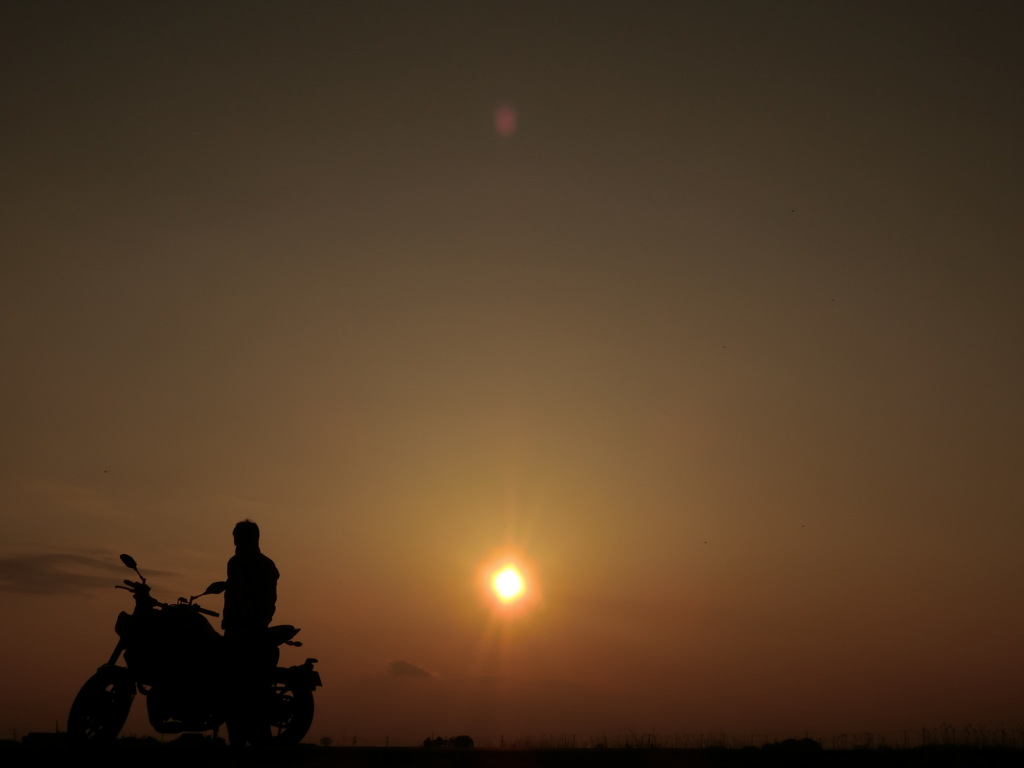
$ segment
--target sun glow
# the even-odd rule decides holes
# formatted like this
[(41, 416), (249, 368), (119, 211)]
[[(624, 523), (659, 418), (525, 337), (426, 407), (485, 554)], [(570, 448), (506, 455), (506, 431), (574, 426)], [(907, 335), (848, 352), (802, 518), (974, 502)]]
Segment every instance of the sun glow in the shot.
[(494, 620), (502, 623), (512, 620), (519, 620), (534, 613), (542, 601), (541, 578), (536, 565), (521, 549), (507, 546), (496, 550), (480, 562), (476, 574), (478, 595)]
[(491, 582), (492, 589), (500, 601), (508, 603), (516, 600), (523, 595), (525, 588), (525, 583), (519, 571), (513, 565), (507, 565), (494, 573)]

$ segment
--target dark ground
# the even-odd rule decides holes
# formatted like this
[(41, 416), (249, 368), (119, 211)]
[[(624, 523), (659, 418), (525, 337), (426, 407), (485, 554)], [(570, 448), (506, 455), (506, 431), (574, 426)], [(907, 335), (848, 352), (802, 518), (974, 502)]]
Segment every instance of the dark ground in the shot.
[(783, 766), (798, 768), (853, 768), (876, 766), (898, 768), (996, 767), (1017, 768), (1024, 764), (1024, 749), (941, 746), (912, 749), (829, 750), (751, 748), (747, 749), (556, 749), (523, 750), (324, 747), (308, 745), (287, 749), (233, 751), (227, 747), (187, 746), (153, 743), (115, 743), (107, 748), (24, 744), (15, 742), (0, 742), (0, 766), (11, 767), (67, 768), (74, 765), (95, 768), (299, 768), (755, 768)]

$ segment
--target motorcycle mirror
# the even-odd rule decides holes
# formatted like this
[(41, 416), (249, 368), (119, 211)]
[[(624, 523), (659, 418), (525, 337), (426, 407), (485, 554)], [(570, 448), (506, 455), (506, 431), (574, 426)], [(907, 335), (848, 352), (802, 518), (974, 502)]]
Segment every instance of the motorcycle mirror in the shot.
[(204, 594), (219, 594), (223, 593), (226, 589), (227, 583), (223, 581), (218, 581), (210, 584), (207, 588)]
[(136, 561), (130, 555), (122, 554), (120, 558), (124, 565), (132, 569), (139, 577), (142, 583), (145, 584), (146, 580), (138, 570)]

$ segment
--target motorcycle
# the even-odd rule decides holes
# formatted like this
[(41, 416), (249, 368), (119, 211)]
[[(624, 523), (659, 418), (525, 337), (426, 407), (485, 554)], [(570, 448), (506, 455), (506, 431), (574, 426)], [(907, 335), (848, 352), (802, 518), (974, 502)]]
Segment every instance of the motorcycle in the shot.
[[(119, 639), (108, 661), (82, 686), (71, 707), (67, 725), (68, 739), (82, 744), (115, 740), (126, 722), (136, 691), (146, 697), (148, 720), (156, 732), (163, 734), (213, 730), (214, 736), (231, 715), (232, 702), (238, 702), (241, 691), (232, 660), (233, 648), (206, 618), (220, 615), (195, 603), (201, 597), (225, 592), (226, 582), (212, 582), (202, 594), (170, 604), (155, 600), (133, 557), (122, 554), (119, 559), (138, 576), (139, 581), (125, 580), (115, 587), (130, 592), (136, 604), (132, 613), (120, 612), (114, 627)], [(272, 744), (298, 744), (311, 726), (314, 709), (313, 691), (323, 683), (314, 667), (318, 660), (308, 657), (303, 665), (277, 667), (281, 645), (302, 646), (293, 639), (300, 630), (290, 625), (270, 626), (260, 647), (261, 662), (257, 668), (267, 670), (265, 681), (257, 681), (258, 689), (267, 693), (257, 710), (265, 721), (259, 724)], [(123, 654), (124, 665), (117, 664)]]

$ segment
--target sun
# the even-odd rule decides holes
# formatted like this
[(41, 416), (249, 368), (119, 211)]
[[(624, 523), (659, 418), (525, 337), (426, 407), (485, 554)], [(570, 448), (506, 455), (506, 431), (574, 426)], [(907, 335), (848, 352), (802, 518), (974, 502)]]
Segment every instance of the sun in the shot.
[(495, 572), (491, 580), (491, 586), (495, 594), (502, 602), (509, 603), (515, 601), (523, 595), (525, 590), (525, 583), (523, 577), (515, 566), (506, 565)]
[(534, 613), (542, 602), (542, 578), (535, 563), (520, 549), (508, 546), (495, 550), (480, 563), (476, 572), (477, 593), (483, 604), (490, 609), (492, 618), (497, 621), (516, 620)]

